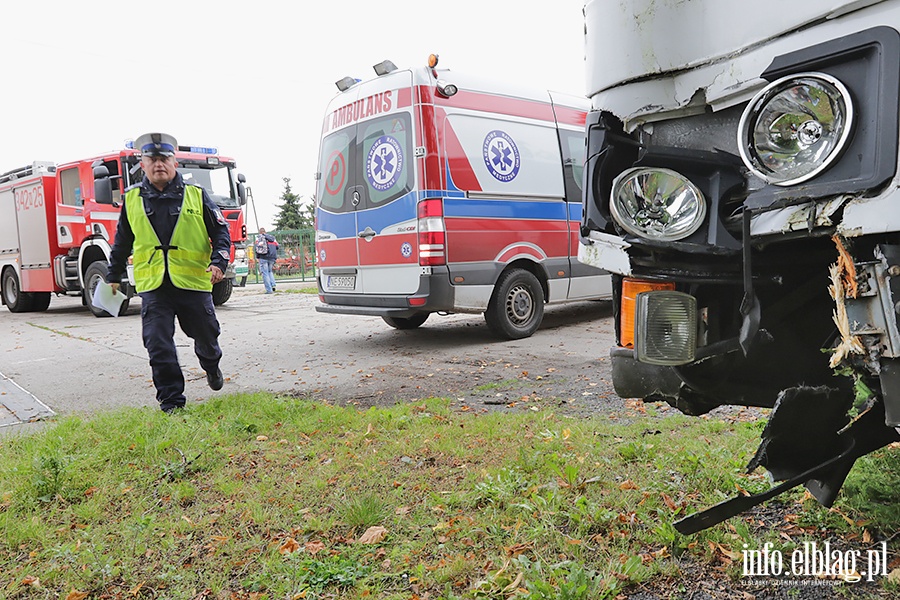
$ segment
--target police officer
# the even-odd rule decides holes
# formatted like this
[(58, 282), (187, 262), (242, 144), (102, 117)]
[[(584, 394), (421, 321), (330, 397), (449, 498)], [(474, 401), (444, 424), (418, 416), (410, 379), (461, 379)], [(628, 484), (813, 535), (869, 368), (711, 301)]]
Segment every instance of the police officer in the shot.
[(194, 340), (194, 349), (212, 390), (223, 388), (224, 378), (219, 365), (222, 354), (218, 341), (220, 327), (215, 314), (211, 291), (214, 284), (222, 281), (230, 253), (230, 237), (225, 218), (203, 188), (185, 183), (176, 169), (176, 138), (162, 133), (151, 133), (140, 136), (134, 146), (140, 152), (144, 176), (141, 183), (127, 189), (119, 219), (106, 280), (116, 293), (126, 270), (126, 262), (133, 249), (133, 272), (137, 291), (141, 299), (143, 341), (148, 352), (158, 402), (163, 411), (170, 412), (185, 405), (184, 377), (179, 364), (174, 339), (176, 316), (183, 332)]

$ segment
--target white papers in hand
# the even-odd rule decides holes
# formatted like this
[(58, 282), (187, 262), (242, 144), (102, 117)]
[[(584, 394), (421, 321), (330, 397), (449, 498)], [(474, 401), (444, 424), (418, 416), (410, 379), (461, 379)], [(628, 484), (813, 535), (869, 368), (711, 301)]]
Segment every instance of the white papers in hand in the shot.
[(92, 298), (93, 305), (104, 310), (114, 317), (118, 317), (120, 308), (125, 299), (126, 295), (119, 291), (114, 294), (111, 285), (101, 281), (96, 284)]

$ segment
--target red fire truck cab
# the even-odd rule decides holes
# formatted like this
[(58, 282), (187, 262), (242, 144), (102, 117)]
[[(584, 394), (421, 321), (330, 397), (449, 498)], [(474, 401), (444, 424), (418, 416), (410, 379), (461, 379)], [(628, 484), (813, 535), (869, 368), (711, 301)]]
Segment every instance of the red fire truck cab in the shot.
[[(58, 165), (41, 161), (0, 175), (0, 295), (2, 302), (12, 312), (42, 311), (48, 308), (52, 294), (80, 295), (95, 316), (109, 316), (107, 312), (91, 303), (92, 291), (105, 275), (125, 189), (143, 179), (139, 154), (131, 147), (120, 151)], [(213, 288), (215, 304), (223, 304), (230, 296), (236, 279), (241, 286), (246, 281), (248, 262), (246, 254), (246, 228), (242, 207), (246, 202), (245, 177), (236, 173), (234, 159), (218, 155), (214, 148), (180, 146), (177, 153), (178, 169), (187, 181), (204, 187), (228, 220), (232, 239), (231, 257), (224, 281)], [(133, 293), (133, 281), (123, 281), (123, 288), (130, 298)], [(95, 171), (101, 178), (95, 194)], [(127, 310), (127, 301), (122, 305), (121, 312)]]

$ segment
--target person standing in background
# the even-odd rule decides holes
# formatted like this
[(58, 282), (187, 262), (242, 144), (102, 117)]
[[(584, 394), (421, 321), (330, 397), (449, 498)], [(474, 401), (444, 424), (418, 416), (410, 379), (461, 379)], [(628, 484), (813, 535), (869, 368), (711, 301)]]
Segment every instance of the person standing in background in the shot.
[(273, 270), (277, 257), (279, 245), (276, 239), (271, 234), (267, 234), (265, 228), (260, 228), (254, 247), (259, 263), (259, 268), (262, 275), (266, 294), (274, 293), (276, 286)]

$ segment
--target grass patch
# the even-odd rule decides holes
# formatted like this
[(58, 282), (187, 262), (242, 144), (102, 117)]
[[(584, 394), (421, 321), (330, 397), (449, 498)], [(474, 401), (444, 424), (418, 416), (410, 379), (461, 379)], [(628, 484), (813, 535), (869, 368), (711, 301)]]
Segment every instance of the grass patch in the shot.
[[(74, 589), (96, 597), (179, 598), (412, 598), (613, 599), (636, 583), (680, 577), (684, 558), (738, 580), (742, 545), (760, 549), (767, 540), (785, 546), (778, 529), (741, 517), (688, 538), (676, 533), (670, 522), (731, 496), (739, 489), (754, 491), (769, 487), (763, 476), (741, 472), (757, 443), (761, 424), (673, 416), (620, 424), (603, 417), (576, 420), (541, 411), (474, 414), (454, 410), (450, 402), (437, 399), (363, 411), (290, 398), (258, 394), (217, 397), (171, 416), (147, 409), (121, 409), (86, 420), (68, 417), (40, 434), (6, 438), (0, 445), (0, 597), (64, 597)], [(827, 533), (854, 539), (895, 531), (900, 521), (896, 508), (875, 509), (864, 501), (897, 507), (897, 451), (889, 448), (862, 459), (847, 484), (858, 496), (843, 495), (836, 514), (804, 500), (800, 491), (780, 497), (798, 517), (788, 519), (794, 544)]]

